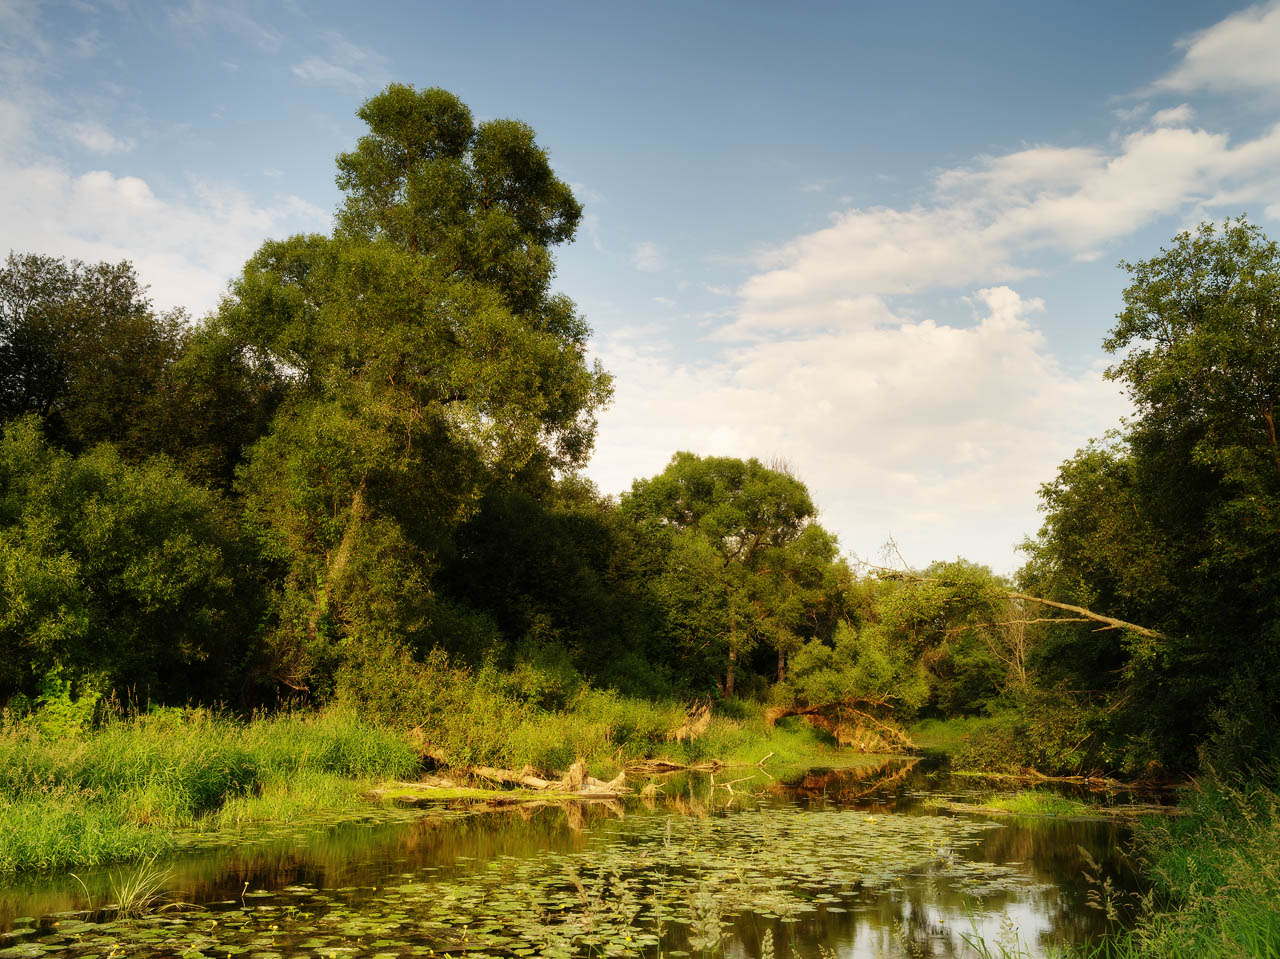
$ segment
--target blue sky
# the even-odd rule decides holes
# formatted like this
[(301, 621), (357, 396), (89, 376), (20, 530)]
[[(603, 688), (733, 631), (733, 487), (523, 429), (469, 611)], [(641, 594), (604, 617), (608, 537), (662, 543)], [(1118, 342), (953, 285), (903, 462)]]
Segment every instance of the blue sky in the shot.
[(660, 470), (674, 450), (784, 458), (808, 485), (845, 549), (872, 560), (890, 535), (914, 565), (962, 554), (1008, 572), (1019, 564), (1014, 545), (1037, 528), (1036, 489), (1065, 457), (1127, 412), (1100, 350), (1126, 283), (1116, 261), (1151, 256), (1180, 228), (1242, 212), (1280, 236), (1280, 3), (866, 4), (626, 3), (283, 3), (0, 0), (0, 249), (133, 261), (159, 304), (204, 313), (262, 239), (329, 228), (338, 199), (332, 158), (361, 134), (357, 105), (391, 80), (452, 89), (481, 117), (513, 116), (529, 122), (587, 208), (577, 242), (560, 252), (558, 286), (576, 300), (595, 331), (593, 351), (617, 377), (617, 399), (602, 417), (591, 475), (608, 494)]

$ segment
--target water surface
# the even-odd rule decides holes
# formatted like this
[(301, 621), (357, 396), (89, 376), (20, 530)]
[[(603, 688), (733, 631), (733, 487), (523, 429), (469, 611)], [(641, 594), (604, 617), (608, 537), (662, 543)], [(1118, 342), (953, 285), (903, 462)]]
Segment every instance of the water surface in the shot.
[(836, 771), (723, 770), (720, 774), (667, 776), (655, 800), (483, 810), (465, 807), (389, 812), (359, 823), (298, 825), (227, 847), (194, 851), (150, 868), (163, 873), (166, 905), (138, 919), (121, 920), (102, 909), (138, 870), (131, 867), (28, 880), (0, 891), (0, 958), (46, 955), (85, 959), (131, 956), (249, 957), (402, 956), (524, 957), (707, 955), (733, 957), (837, 955), (843, 959), (967, 955), (965, 938), (977, 935), (1040, 955), (1055, 944), (1093, 940), (1106, 928), (1106, 914), (1090, 905), (1107, 881), (1118, 897), (1135, 889), (1124, 854), (1130, 829), (1114, 821), (1010, 819), (941, 811), (932, 800), (973, 792), (931, 764), (894, 762)]

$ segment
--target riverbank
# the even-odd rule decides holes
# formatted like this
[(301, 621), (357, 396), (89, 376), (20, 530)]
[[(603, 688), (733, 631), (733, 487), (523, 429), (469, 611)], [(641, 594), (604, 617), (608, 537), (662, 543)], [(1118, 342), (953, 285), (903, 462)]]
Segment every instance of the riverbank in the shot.
[[(1230, 783), (1210, 778), (1185, 790), (1181, 803), (1187, 815), (1178, 819), (1146, 819), (1137, 833), (1137, 847), (1144, 872), (1153, 887), (1149, 897), (1136, 905), (1137, 920), (1132, 929), (1113, 937), (1085, 956), (1089, 959), (1270, 959), (1280, 956), (1280, 792), (1274, 772), (1264, 781)], [(1133, 908), (1133, 903), (1102, 904), (1117, 909)]]
[[(487, 762), (556, 776), (581, 759), (589, 775), (611, 779), (630, 763), (660, 759), (688, 765), (714, 760), (726, 764), (838, 765), (848, 760), (825, 736), (800, 721), (766, 725), (761, 707), (736, 703), (731, 714), (689, 713), (681, 705), (649, 703), (592, 690), (564, 710), (525, 710), (507, 740), (493, 737), (482, 714), (455, 715), (450, 723), (405, 731), (367, 721), (347, 707), (242, 720), (201, 709), (167, 709), (126, 718), (110, 718), (95, 728), (54, 730), (20, 722), (0, 729), (0, 877), (26, 871), (63, 869), (150, 858), (194, 843), (235, 842), (244, 828), (317, 816), (354, 816), (388, 800), (376, 791), (388, 781), (413, 780), (427, 767), (441, 766), (447, 748), (476, 764)], [(466, 784), (469, 764), (457, 763), (455, 776)], [(491, 724), (502, 728), (502, 713)]]

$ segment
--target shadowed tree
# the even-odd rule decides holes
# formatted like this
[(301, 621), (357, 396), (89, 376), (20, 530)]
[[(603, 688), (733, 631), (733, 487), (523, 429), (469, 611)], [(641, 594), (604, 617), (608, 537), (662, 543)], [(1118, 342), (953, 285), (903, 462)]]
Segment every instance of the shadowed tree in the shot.
[(1240, 220), (1180, 234), (1158, 257), (1125, 266), (1132, 278), (1106, 348), (1122, 355), (1108, 375), (1125, 384), (1138, 412), (1121, 436), (1079, 452), (1042, 491), (1046, 519), (1023, 577), (1030, 588), (1102, 606), (1120, 617), (1152, 626), (1159, 634), (1078, 632), (1052, 640), (1058, 672), (1113, 693), (1117, 718), (1133, 767), (1152, 761), (1185, 766), (1193, 745), (1212, 733), (1226, 763), (1235, 765), (1270, 749), (1279, 723), (1276, 677), (1280, 671), (1280, 461), (1275, 424), (1280, 395), (1280, 249), (1254, 226)]

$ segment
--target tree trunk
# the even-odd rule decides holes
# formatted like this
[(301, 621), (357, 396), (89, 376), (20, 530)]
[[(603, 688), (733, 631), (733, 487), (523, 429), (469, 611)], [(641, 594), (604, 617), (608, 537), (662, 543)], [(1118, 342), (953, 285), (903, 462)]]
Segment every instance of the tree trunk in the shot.
[(737, 655), (737, 651), (732, 645), (729, 650), (727, 671), (725, 681), (725, 696), (728, 700), (734, 698), (735, 674), (735, 666)]
[(330, 562), (324, 581), (308, 622), (308, 636), (314, 640), (317, 633), (319, 620), (322, 615), (335, 586), (340, 584), (353, 551), (365, 509), (365, 482), (362, 480), (352, 497), (348, 519), (341, 541)]
[(781, 683), (786, 680), (786, 651), (780, 647), (778, 650), (777, 671), (777, 682)]

